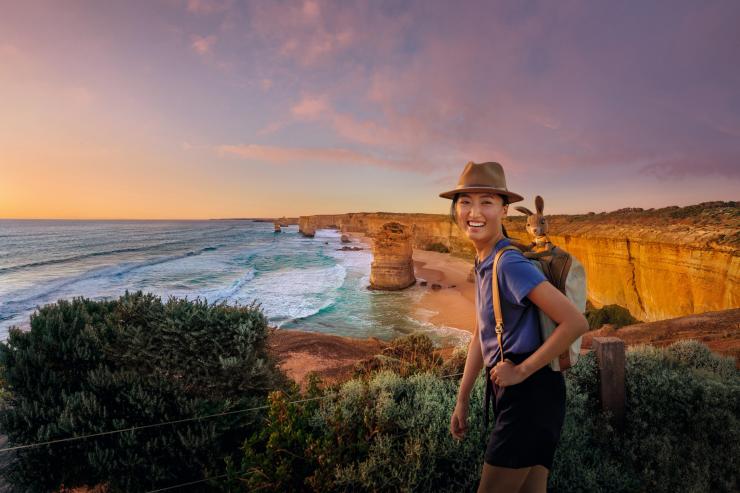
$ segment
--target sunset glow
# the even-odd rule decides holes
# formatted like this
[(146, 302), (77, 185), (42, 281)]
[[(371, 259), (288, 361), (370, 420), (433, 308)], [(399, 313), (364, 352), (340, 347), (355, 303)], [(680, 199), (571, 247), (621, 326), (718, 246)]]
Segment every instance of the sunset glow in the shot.
[(0, 218), (180, 218), (269, 217), (361, 211), (445, 213), (448, 204), (437, 193), (453, 187), (465, 162), (497, 160), (506, 168), (509, 187), (531, 204), (536, 193), (546, 196), (551, 214), (690, 204), (712, 200), (738, 200), (740, 187), (740, 29), (739, 2), (464, 2), (465, 8), (451, 2), (250, 2), (205, 0), (26, 2), (0, 1)]

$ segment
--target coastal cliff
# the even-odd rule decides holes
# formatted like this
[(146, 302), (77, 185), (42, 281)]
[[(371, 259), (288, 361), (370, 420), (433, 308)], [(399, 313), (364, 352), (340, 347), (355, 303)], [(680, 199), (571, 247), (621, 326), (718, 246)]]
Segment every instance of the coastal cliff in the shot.
[[(641, 320), (650, 321), (740, 307), (740, 207), (737, 202), (710, 202), (691, 206), (644, 210), (633, 208), (598, 214), (548, 216), (551, 240), (577, 257), (584, 266), (587, 276), (589, 300), (597, 307), (607, 304), (618, 304), (627, 308), (633, 316)], [(438, 245), (449, 249), (450, 254), (473, 261), (474, 248), (445, 214), (408, 214), (379, 212), (299, 217), (299, 230), (311, 233), (317, 229), (332, 228), (374, 236), (391, 220), (410, 227), (412, 248), (427, 250)], [(525, 216), (517, 216), (506, 218), (505, 225), (511, 237), (525, 243), (530, 242), (525, 230)]]
[[(673, 207), (654, 210), (624, 209), (610, 213), (573, 216), (549, 216), (550, 239), (577, 257), (584, 266), (587, 276), (589, 300), (597, 307), (607, 304), (616, 304), (626, 307), (634, 317), (648, 322), (712, 311), (731, 309), (740, 306), (740, 208), (736, 202), (714, 202), (681, 208)], [(527, 240), (523, 217), (518, 217), (511, 222), (510, 234), (520, 240)]]

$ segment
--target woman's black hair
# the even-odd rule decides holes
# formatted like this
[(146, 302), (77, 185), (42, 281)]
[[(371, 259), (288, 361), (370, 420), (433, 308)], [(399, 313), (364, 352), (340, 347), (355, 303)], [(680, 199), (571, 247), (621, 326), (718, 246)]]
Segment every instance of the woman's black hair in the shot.
[[(459, 199), (461, 194), (455, 194), (451, 204), (450, 211), (450, 218), (452, 222), (456, 225), (458, 224), (457, 220), (456, 211), (456, 204)], [(504, 206), (510, 204), (507, 196), (498, 194), (502, 200)], [(508, 234), (504, 225), (501, 225), (504, 237), (510, 238)]]

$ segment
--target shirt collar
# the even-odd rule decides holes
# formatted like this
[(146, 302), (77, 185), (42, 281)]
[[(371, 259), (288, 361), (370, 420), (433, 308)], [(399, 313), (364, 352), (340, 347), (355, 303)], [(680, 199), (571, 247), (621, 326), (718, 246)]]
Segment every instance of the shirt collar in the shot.
[(510, 244), (510, 239), (506, 237), (503, 237), (496, 243), (491, 251), (486, 258), (479, 262), (476, 255), (475, 262), (475, 268), (479, 270), (486, 268), (492, 265), (495, 254), (501, 249)]

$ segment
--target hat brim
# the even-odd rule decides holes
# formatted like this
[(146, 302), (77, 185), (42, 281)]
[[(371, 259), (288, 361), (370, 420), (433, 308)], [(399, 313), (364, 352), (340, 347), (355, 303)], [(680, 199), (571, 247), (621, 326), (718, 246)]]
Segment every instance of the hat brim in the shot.
[(510, 203), (516, 202), (524, 200), (522, 196), (512, 192), (491, 187), (462, 187), (450, 191), (439, 194), (440, 197), (448, 199), (454, 199), (455, 195), (462, 193), (490, 193), (500, 195), (504, 195), (508, 197)]

